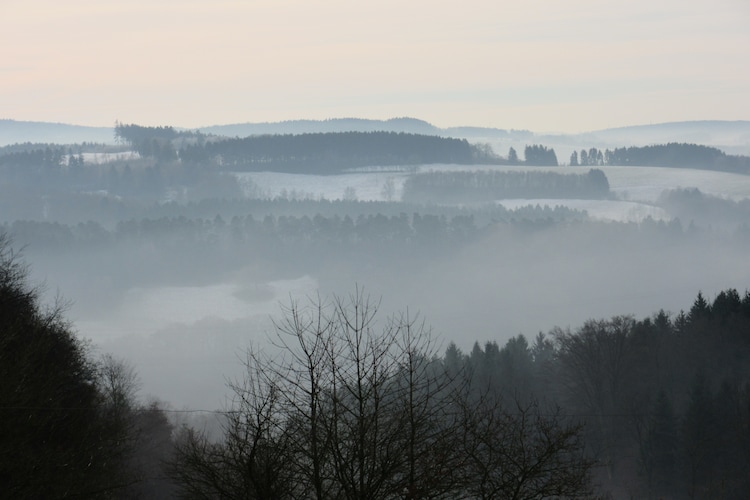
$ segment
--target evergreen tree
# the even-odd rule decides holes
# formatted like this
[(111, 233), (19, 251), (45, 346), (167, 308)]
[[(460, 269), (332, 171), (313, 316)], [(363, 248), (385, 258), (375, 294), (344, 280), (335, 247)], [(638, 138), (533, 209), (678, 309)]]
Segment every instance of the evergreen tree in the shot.
[(691, 322), (695, 322), (701, 319), (709, 319), (712, 313), (710, 304), (706, 300), (703, 296), (701, 291), (699, 292), (688, 314), (688, 318)]
[(677, 422), (671, 402), (665, 391), (660, 390), (653, 408), (653, 412), (649, 420), (641, 446), (641, 470), (647, 481), (650, 495), (658, 498), (669, 495), (673, 490), (673, 485), (676, 463), (677, 441), (677, 433), (678, 429)]
[(712, 402), (713, 397), (704, 370), (698, 370), (694, 376), (690, 390), (688, 404), (682, 424), (683, 462), (683, 475), (687, 492), (690, 498), (709, 495), (717, 485), (713, 484), (713, 460), (715, 456), (714, 450), (717, 443), (717, 433), (714, 410)]
[(508, 163), (511, 165), (515, 165), (519, 164), (519, 161), (518, 156), (516, 150), (512, 147), (509, 148), (508, 157)]

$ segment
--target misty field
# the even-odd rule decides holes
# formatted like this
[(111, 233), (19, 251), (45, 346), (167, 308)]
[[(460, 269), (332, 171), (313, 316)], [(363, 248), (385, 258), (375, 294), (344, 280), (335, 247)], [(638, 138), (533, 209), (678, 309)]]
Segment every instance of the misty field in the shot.
[[(592, 216), (606, 220), (625, 221), (638, 221), (648, 217), (661, 219), (667, 217), (663, 211), (654, 206), (663, 190), (697, 188), (706, 194), (737, 200), (750, 198), (750, 178), (744, 175), (703, 170), (659, 167), (628, 167), (608, 166), (603, 168), (616, 199), (603, 201), (559, 199), (498, 200), (509, 208), (532, 204), (568, 206), (577, 210), (590, 210)], [(435, 171), (474, 171), (483, 169), (477, 166), (443, 165), (428, 165), (414, 168), (383, 170), (374, 169), (370, 172), (358, 172), (336, 175), (309, 175), (265, 172), (237, 174), (241, 184), (246, 187), (245, 194), (250, 196), (337, 200), (352, 196), (361, 201), (390, 201), (399, 199), (405, 181), (411, 174)], [(553, 172), (564, 174), (586, 174), (592, 167), (528, 167), (528, 170)], [(504, 166), (486, 166), (485, 170), (517, 171), (520, 167)], [(393, 198), (388, 200), (386, 185), (389, 181), (393, 182)]]

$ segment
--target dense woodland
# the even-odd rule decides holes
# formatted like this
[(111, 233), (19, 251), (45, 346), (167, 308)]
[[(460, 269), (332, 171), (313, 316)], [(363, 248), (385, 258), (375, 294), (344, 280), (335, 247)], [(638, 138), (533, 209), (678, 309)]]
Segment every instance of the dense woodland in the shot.
[(3, 485), (3, 495), (14, 498), (119, 498), (148, 496), (154, 499), (175, 489), (160, 479), (159, 466), (170, 457), (172, 426), (157, 404), (136, 401), (137, 376), (127, 363), (108, 356), (94, 357), (89, 347), (76, 337), (60, 306), (46, 308), (39, 301), (39, 291), (28, 286), (26, 266), (17, 257), (5, 235), (0, 235), (0, 426), (3, 430), (0, 440), (0, 480)]

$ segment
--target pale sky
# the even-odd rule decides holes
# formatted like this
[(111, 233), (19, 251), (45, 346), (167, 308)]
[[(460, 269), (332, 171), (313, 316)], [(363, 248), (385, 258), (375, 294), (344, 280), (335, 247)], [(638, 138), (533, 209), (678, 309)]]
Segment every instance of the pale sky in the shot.
[(418, 0), (243, 0), (0, 0), (0, 118), (106, 126), (119, 122), (194, 128), (216, 124), (349, 117), (382, 119), (405, 116), (423, 119), (441, 127), (468, 125), (552, 132), (579, 132), (611, 127), (698, 119), (750, 120), (750, 0), (469, 0), (449, 2)]

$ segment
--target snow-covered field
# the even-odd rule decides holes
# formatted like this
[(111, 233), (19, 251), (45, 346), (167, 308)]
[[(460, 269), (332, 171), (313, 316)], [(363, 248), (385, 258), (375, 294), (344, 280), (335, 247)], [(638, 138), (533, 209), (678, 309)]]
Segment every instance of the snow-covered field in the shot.
[[(559, 199), (497, 200), (507, 208), (512, 209), (531, 204), (552, 207), (559, 205), (586, 211), (594, 218), (617, 221), (639, 221), (649, 217), (659, 220), (669, 218), (668, 214), (655, 204), (663, 191), (680, 188), (697, 188), (706, 194), (734, 200), (750, 198), (750, 176), (720, 172), (690, 169), (650, 167), (597, 167), (604, 171), (617, 200), (581, 200)], [(404, 181), (409, 177), (410, 171), (383, 171), (375, 170), (371, 172), (357, 172), (330, 176), (274, 173), (268, 172), (236, 174), (246, 189), (246, 195), (269, 198), (282, 197), (301, 199), (325, 199), (332, 200), (352, 198), (363, 201), (388, 201), (389, 191), (386, 184), (393, 183), (392, 199), (400, 199)], [(496, 169), (508, 171), (524, 169), (522, 167), (494, 166), (426, 165), (412, 170), (417, 172), (438, 171), (462, 171)], [(581, 174), (594, 167), (564, 167), (527, 167), (528, 169)]]
[(340, 200), (353, 197), (361, 201), (388, 201), (385, 188), (390, 179), (393, 183), (393, 200), (400, 199), (402, 186), (408, 174), (404, 172), (394, 171), (388, 172), (380, 171), (368, 173), (351, 173), (327, 176), (264, 172), (252, 173), (240, 173), (236, 174), (240, 180), (240, 184), (245, 190), (246, 195), (267, 198), (314, 199)]
[(106, 164), (114, 161), (131, 160), (135, 160), (140, 158), (140, 155), (134, 151), (120, 151), (122, 152), (106, 153), (83, 153), (82, 155), (86, 164)]
[[(680, 188), (697, 188), (705, 194), (736, 200), (750, 198), (750, 176), (729, 173), (704, 170), (658, 167), (609, 167), (599, 167), (607, 177), (612, 191), (622, 200), (650, 203), (656, 202), (660, 194), (665, 190)], [(591, 167), (558, 167), (552, 170), (567, 173), (586, 173)]]

